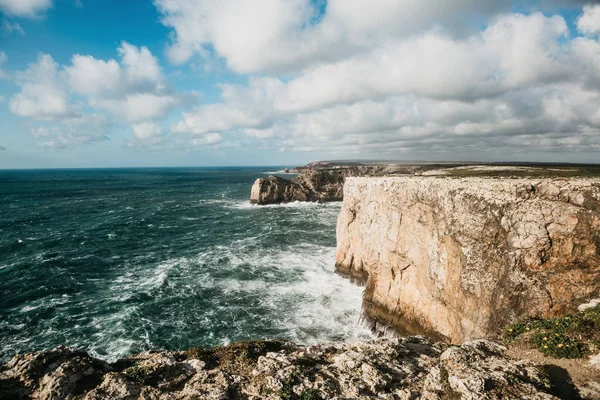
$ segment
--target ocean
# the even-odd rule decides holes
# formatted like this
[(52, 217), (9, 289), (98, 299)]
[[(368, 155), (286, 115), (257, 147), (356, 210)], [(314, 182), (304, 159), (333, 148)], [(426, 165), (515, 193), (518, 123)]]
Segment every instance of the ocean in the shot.
[(109, 361), (150, 349), (184, 350), (193, 346), (219, 346), (240, 340), (275, 338), (307, 343), (372, 337), (371, 333), (359, 324), (362, 289), (334, 273), (335, 227), (340, 203), (296, 203), (272, 206), (253, 206), (248, 201), (252, 182), (270, 172), (264, 168), (170, 168), (150, 169), (0, 171), (0, 360), (5, 361), (16, 353), (48, 349), (60, 345), (76, 347)]

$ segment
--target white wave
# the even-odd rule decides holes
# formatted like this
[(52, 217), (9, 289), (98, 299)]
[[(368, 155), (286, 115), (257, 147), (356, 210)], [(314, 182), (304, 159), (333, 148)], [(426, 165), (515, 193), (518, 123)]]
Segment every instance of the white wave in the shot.
[(249, 209), (252, 210), (257, 210), (275, 208), (340, 208), (342, 203), (340, 202), (305, 202), (297, 201), (285, 203), (262, 205), (253, 204), (249, 201), (236, 202), (230, 205), (232, 209), (233, 208), (243, 210)]

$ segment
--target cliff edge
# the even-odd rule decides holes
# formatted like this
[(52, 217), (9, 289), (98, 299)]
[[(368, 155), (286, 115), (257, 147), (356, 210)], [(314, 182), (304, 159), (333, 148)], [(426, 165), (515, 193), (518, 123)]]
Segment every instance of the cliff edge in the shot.
[(332, 165), (327, 162), (317, 162), (293, 170), (300, 173), (292, 179), (287, 179), (277, 176), (272, 176), (257, 179), (253, 185), (251, 191), (250, 202), (258, 205), (285, 203), (297, 201), (324, 202), (339, 201), (343, 200), (343, 189), (346, 178), (362, 176), (379, 176), (399, 174), (412, 174), (418, 171), (433, 167), (429, 166), (384, 164), (380, 165)]
[(336, 267), (339, 272), (365, 282), (364, 313), (378, 330), (391, 326), (408, 333), (423, 332), (454, 343), (495, 334), (507, 324), (519, 318), (558, 316), (575, 310), (579, 304), (600, 296), (600, 178), (558, 178), (554, 179), (408, 176), (383, 178), (348, 178), (344, 188), (344, 201), (338, 221)]
[(492, 342), (474, 341), (455, 348), (423, 338), (384, 339), (353, 343), (327, 343), (308, 347), (273, 341), (241, 342), (226, 347), (211, 349), (192, 349), (186, 352), (157, 351), (139, 354), (112, 364), (94, 358), (83, 352), (60, 347), (50, 351), (16, 356), (0, 368), (0, 398), (67, 399), (101, 400), (108, 399), (301, 399), (307, 400), (328, 399), (444, 399), (451, 398), (474, 399), (557, 399), (557, 392), (544, 368), (526, 361), (514, 361), (504, 356), (505, 348)]

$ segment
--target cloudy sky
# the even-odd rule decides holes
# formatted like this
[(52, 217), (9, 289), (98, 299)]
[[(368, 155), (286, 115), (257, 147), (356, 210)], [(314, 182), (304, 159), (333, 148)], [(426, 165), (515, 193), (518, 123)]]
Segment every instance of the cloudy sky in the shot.
[(571, 0), (153, 0), (0, 0), (0, 168), (233, 165), (292, 165), (320, 159), (346, 159), (600, 162), (600, 2)]

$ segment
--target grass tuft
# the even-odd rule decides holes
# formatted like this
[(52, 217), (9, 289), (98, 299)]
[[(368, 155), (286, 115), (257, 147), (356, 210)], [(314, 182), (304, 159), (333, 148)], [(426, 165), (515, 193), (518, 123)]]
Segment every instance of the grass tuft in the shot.
[(560, 318), (534, 319), (515, 323), (504, 329), (503, 337), (506, 342), (511, 342), (521, 337), (528, 338), (530, 344), (547, 356), (558, 358), (581, 358), (600, 347), (600, 304), (595, 307)]

